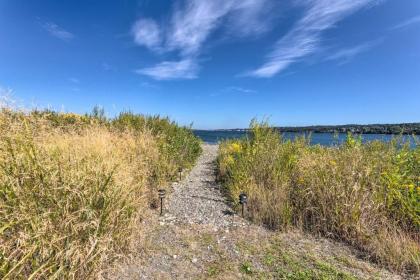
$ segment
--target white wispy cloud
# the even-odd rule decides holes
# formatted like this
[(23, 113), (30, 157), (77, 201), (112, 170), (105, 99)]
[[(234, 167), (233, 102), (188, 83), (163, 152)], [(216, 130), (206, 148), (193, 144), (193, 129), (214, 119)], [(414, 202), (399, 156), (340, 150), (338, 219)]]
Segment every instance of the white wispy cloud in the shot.
[(420, 23), (420, 15), (413, 17), (402, 22), (392, 27), (391, 30), (395, 30), (404, 28), (410, 26), (414, 24), (416, 24)]
[(383, 41), (384, 40), (381, 39), (377, 40), (371, 41), (355, 46), (341, 49), (330, 55), (326, 57), (326, 60), (338, 60), (340, 64), (344, 64), (349, 62), (356, 56), (364, 52), (366, 52), (370, 50), (379, 44), (383, 42)]
[(47, 22), (42, 25), (44, 29), (48, 32), (53, 36), (64, 41), (69, 41), (75, 38), (74, 34), (64, 29), (56, 24), (52, 22)]
[(80, 82), (80, 80), (76, 78), (72, 77), (71, 77), (67, 79), (69, 80), (69, 81), (75, 84), (79, 84)]
[(160, 28), (154, 20), (150, 19), (141, 19), (136, 21), (131, 30), (135, 43), (139, 45), (142, 45), (154, 50), (158, 50), (160, 48), (161, 40), (161, 35)]
[[(146, 19), (141, 19), (136, 22), (132, 28), (135, 42), (140, 45), (146, 46), (153, 51), (163, 52), (177, 51), (181, 59), (177, 61), (170, 62), (166, 61), (159, 63), (153, 67), (137, 70), (137, 73), (149, 76), (156, 79), (191, 79), (197, 77), (199, 69), (197, 59), (210, 35), (216, 30), (221, 27), (223, 22), (229, 22), (229, 27), (237, 29), (235, 35), (242, 36), (265, 32), (268, 28), (267, 22), (268, 17), (264, 16), (270, 11), (268, 4), (276, 2), (273, 0), (214, 0), (210, 1), (192, 0), (187, 0), (182, 3), (178, 2), (169, 21), (169, 26), (163, 28), (158, 26), (155, 21)], [(166, 30), (164, 35), (161, 30)]]
[(226, 88), (222, 91), (241, 93), (248, 94), (253, 94), (258, 92), (256, 90), (240, 87), (235, 86), (231, 86)]
[(200, 49), (202, 45), (209, 35), (220, 23), (223, 18), (232, 8), (234, 1), (226, 1), (216, 0), (214, 1), (188, 1), (183, 9), (177, 9), (174, 13), (171, 24), (172, 25), (168, 34), (168, 47), (171, 49), (179, 49), (183, 55), (187, 55), (196, 54)]
[(109, 71), (113, 70), (113, 67), (109, 64), (107, 62), (103, 62), (101, 65), (103, 70), (105, 71)]
[(196, 78), (199, 68), (195, 60), (193, 59), (186, 59), (178, 61), (164, 61), (154, 66), (148, 68), (140, 69), (135, 71), (136, 73), (149, 76), (157, 80), (163, 80), (186, 79), (192, 79)]
[[(278, 2), (269, 0), (242, 0), (237, 3), (232, 10), (231, 15), (227, 24), (232, 34), (239, 36), (260, 35), (270, 30), (272, 26), (272, 20), (274, 16), (279, 14), (278, 7)], [(277, 12), (275, 13), (272, 12), (277, 10)]]
[(209, 95), (212, 96), (217, 96), (227, 94), (241, 94), (246, 95), (255, 94), (258, 92), (255, 90), (251, 89), (242, 87), (234, 86), (229, 86), (211, 94)]
[(286, 35), (277, 41), (272, 52), (267, 56), (266, 61), (262, 66), (248, 73), (249, 76), (265, 78), (271, 77), (275, 75), (288, 67), (293, 63), (297, 62), (308, 55), (312, 54), (320, 49), (323, 32), (334, 27), (340, 21), (351, 14), (361, 9), (377, 3), (377, 0), (308, 0), (298, 2), (306, 6), (306, 11), (304, 15)]
[(160, 88), (155, 84), (153, 84), (146, 81), (143, 81), (140, 85), (141, 87), (146, 88), (155, 89)]

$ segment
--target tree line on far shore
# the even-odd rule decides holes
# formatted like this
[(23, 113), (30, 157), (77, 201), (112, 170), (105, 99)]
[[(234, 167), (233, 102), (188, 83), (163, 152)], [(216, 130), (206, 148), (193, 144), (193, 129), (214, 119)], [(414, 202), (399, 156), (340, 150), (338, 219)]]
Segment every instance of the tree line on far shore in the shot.
[(344, 125), (328, 126), (324, 125), (316, 126), (294, 127), (277, 127), (275, 128), (281, 132), (303, 132), (326, 133), (346, 133), (350, 132), (356, 134), (409, 134), (420, 135), (420, 123), (403, 123), (401, 124), (381, 124), (359, 125), (352, 124), (348, 125)]

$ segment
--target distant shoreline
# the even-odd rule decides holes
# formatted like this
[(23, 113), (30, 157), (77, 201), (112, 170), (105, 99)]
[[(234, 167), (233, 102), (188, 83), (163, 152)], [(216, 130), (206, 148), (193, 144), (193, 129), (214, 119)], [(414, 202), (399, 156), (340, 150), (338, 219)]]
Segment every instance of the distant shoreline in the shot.
[[(340, 125), (321, 125), (307, 126), (285, 127), (272, 127), (280, 132), (308, 133), (346, 133), (350, 132), (356, 134), (379, 134), (396, 135), (400, 134), (411, 135), (420, 135), (420, 123), (402, 123), (400, 124), (378, 124), (358, 125), (354, 124)], [(225, 131), (246, 132), (250, 129), (239, 128), (234, 129), (222, 129), (206, 130), (209, 131)], [(202, 129), (194, 129), (200, 131), (207, 131)]]

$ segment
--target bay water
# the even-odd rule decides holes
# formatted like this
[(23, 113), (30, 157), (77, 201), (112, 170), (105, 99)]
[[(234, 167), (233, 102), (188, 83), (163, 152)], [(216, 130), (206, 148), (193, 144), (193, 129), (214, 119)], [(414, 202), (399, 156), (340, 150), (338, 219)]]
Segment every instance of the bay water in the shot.
[[(194, 130), (194, 134), (207, 143), (215, 144), (223, 140), (228, 139), (237, 139), (247, 137), (247, 131), (226, 130)], [(334, 133), (311, 133), (310, 142), (313, 146), (319, 144), (325, 146), (329, 146), (338, 145), (344, 142), (347, 137), (347, 133), (332, 134)], [(401, 137), (396, 135), (380, 134), (362, 134), (362, 141), (367, 142), (375, 140), (386, 141), (391, 141), (394, 137)], [(288, 140), (288, 139), (292, 140), (300, 136), (305, 135), (309, 135), (308, 133), (285, 132), (281, 133), (284, 139)], [(414, 147), (415, 142), (414, 138), (411, 136), (405, 135), (401, 136), (404, 141), (410, 141)]]

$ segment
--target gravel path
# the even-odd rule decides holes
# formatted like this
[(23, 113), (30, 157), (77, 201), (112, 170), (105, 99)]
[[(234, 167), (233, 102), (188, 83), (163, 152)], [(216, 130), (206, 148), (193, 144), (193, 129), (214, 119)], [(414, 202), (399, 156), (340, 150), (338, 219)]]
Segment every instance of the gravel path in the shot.
[(131, 258), (109, 271), (104, 271), (102, 278), (109, 279), (275, 279), (303, 279), (301, 275), (309, 275), (313, 278), (342, 279), (342, 272), (359, 279), (402, 279), (401, 277), (379, 268), (358, 258), (357, 253), (351, 247), (323, 238), (319, 238), (297, 231), (273, 232), (244, 220), (233, 212), (220, 190), (221, 186), (216, 181), (216, 169), (217, 145), (203, 144), (203, 153), (198, 160), (196, 165), (181, 182), (172, 184), (172, 190), (165, 201), (165, 215), (159, 216), (156, 210), (149, 210), (144, 213), (144, 218), (140, 224), (132, 245)]
[(171, 194), (165, 216), (160, 220), (189, 224), (204, 224), (212, 226), (216, 228), (243, 225), (244, 221), (238, 217), (234, 217), (234, 213), (228, 205), (226, 199), (221, 192), (221, 185), (216, 182), (216, 161), (218, 145), (203, 144), (203, 153), (198, 160), (196, 165), (182, 182), (173, 184), (173, 193)]

